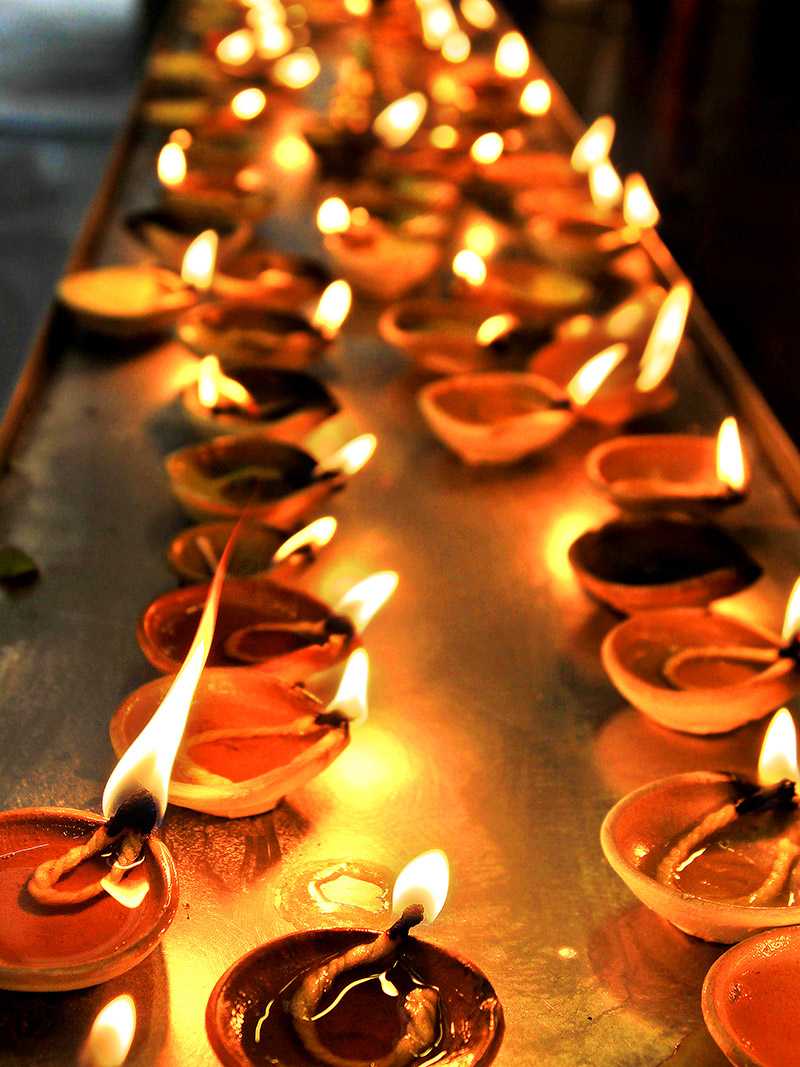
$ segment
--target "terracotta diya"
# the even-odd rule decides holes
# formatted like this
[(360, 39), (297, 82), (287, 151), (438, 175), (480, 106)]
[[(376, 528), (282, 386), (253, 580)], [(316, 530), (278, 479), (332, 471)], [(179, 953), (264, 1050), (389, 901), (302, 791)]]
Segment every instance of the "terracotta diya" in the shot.
[(165, 205), (130, 213), (125, 220), (126, 229), (147, 248), (153, 252), (161, 264), (172, 270), (180, 271), (184, 256), (193, 240), (203, 232), (210, 229), (216, 233), (219, 241), (217, 259), (221, 263), (241, 250), (252, 237), (252, 225), (223, 210), (213, 208), (195, 211)]
[[(797, 861), (800, 854), (800, 828), (795, 791), (794, 754), (787, 756), (774, 752), (774, 723), (767, 735), (759, 766), (759, 782), (723, 773), (698, 772), (676, 775), (644, 786), (620, 800), (605, 818), (601, 831), (601, 843), (608, 862), (642, 902), (686, 932), (707, 940), (733, 943), (762, 930), (800, 923), (800, 909), (797, 904)], [(785, 711), (776, 716), (779, 732), (788, 728), (790, 750), (796, 745), (791, 717)]]
[[(276, 195), (265, 172), (254, 166), (246, 166), (236, 171), (223, 166), (215, 169), (195, 167), (188, 170), (185, 151), (177, 142), (171, 141), (160, 151), (157, 168), (167, 203), (178, 210), (191, 211), (223, 210), (241, 218), (256, 220), (264, 216), (273, 206)], [(172, 125), (186, 125), (179, 122)]]
[(620, 215), (610, 217), (588, 207), (580, 211), (556, 215), (545, 213), (531, 217), (526, 224), (526, 234), (533, 249), (542, 260), (555, 266), (581, 274), (596, 275), (605, 271), (613, 260), (638, 242), (641, 235), (636, 227), (626, 225), (624, 218)]
[(589, 594), (625, 614), (667, 607), (698, 606), (745, 589), (761, 575), (761, 567), (720, 528), (709, 523), (696, 522), (677, 516), (644, 516), (613, 520), (598, 529), (585, 532), (570, 546), (568, 557), (580, 583)]
[[(540, 323), (554, 324), (593, 302), (596, 290), (586, 278), (550, 267), (522, 257), (500, 256), (485, 264), (482, 272), (473, 275), (469, 266), (466, 283), (456, 287), (456, 291), (480, 301), (484, 306), (516, 314), (523, 318)], [(456, 272), (461, 273), (456, 263)], [(471, 263), (478, 266), (474, 258)]]
[(301, 256), (258, 249), (253, 249), (239, 255), (225, 264), (225, 269), (216, 271), (213, 283), (213, 290), (223, 297), (237, 299), (266, 299), (273, 305), (295, 310), (317, 301), (333, 279), (327, 269), (315, 260)]
[[(442, 905), (444, 895), (424, 893), (414, 886), (405, 893), (396, 883), (394, 897), (396, 911), (408, 900), (413, 901), (388, 931), (341, 929), (312, 930), (293, 934), (257, 948), (242, 958), (221, 978), (210, 997), (205, 1021), (211, 1045), (225, 1067), (242, 1067), (274, 1061), (301, 1067), (366, 1067), (367, 1063), (393, 1067), (426, 1063), (486, 1065), (494, 1058), (503, 1036), (503, 1012), (492, 986), (478, 969), (455, 954), (410, 935), (409, 931), (428, 912), (433, 919)], [(427, 854), (414, 862), (432, 865), (447, 861), (439, 854)]]
[(70, 312), (80, 326), (93, 332), (121, 339), (131, 339), (170, 330), (180, 315), (196, 303), (196, 294), (173, 272), (147, 265), (107, 267), (76, 272), (65, 275), (58, 284), (56, 294), (59, 300)]

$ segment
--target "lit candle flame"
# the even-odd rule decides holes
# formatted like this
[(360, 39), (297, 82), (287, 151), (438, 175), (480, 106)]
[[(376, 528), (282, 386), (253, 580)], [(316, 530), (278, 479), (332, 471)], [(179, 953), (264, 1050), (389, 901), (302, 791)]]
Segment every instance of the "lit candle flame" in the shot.
[(216, 356), (210, 355), (201, 360), (198, 370), (197, 386), (198, 398), (201, 404), (208, 409), (213, 409), (218, 403), (221, 397), (233, 404), (242, 408), (258, 412), (258, 406), (251, 394), (241, 383), (225, 375)]
[(782, 640), (786, 645), (795, 638), (800, 631), (800, 578), (798, 578), (795, 583), (787, 603), (782, 630)]
[(763, 785), (772, 785), (787, 779), (797, 783), (800, 778), (800, 772), (797, 765), (797, 744), (795, 727), (791, 714), (784, 708), (776, 712), (771, 721), (764, 739), (758, 763), (758, 780)]
[(288, 55), (283, 56), (275, 62), (274, 76), (277, 81), (289, 88), (302, 88), (311, 83), (318, 75), (320, 71), (319, 61), (312, 49), (302, 49)]
[(390, 148), (398, 148), (406, 144), (418, 129), (425, 116), (428, 106), (426, 97), (420, 92), (414, 92), (392, 102), (378, 114), (372, 125), (373, 132)]
[(747, 470), (736, 419), (732, 415), (723, 420), (718, 433), (716, 454), (717, 474), (719, 480), (733, 490), (740, 491), (744, 489), (748, 479)]
[(496, 72), (503, 77), (512, 78), (525, 76), (530, 64), (530, 54), (527, 44), (521, 34), (514, 30), (503, 35), (498, 44), (494, 62)]
[(626, 225), (646, 228), (655, 226), (659, 222), (660, 215), (647, 186), (641, 174), (631, 174), (626, 179), (624, 184), (623, 205), (623, 215)]
[(459, 7), (461, 14), (467, 22), (476, 28), (485, 30), (491, 28), (497, 20), (496, 10), (488, 0), (461, 0)]
[(222, 62), (230, 66), (239, 66), (248, 62), (255, 55), (256, 44), (252, 33), (245, 28), (231, 33), (220, 41), (216, 49), (216, 56)]
[(361, 725), (366, 721), (368, 713), (367, 692), (369, 669), (368, 655), (364, 649), (357, 649), (349, 657), (339, 686), (333, 700), (329, 706), (331, 710), (339, 711), (349, 719), (351, 725)]
[(352, 301), (352, 292), (348, 283), (340, 279), (329, 284), (323, 292), (311, 319), (312, 324), (326, 339), (330, 340), (335, 337), (348, 315)]
[(482, 258), (474, 252), (468, 249), (463, 249), (455, 255), (452, 266), (453, 273), (466, 281), (470, 286), (477, 287), (482, 285), (486, 278), (486, 266)]
[(588, 403), (615, 367), (621, 362), (628, 350), (628, 346), (622, 342), (611, 346), (589, 359), (578, 371), (566, 386), (566, 391), (573, 404), (580, 407)]
[(187, 171), (186, 157), (183, 149), (180, 144), (171, 141), (164, 145), (159, 154), (157, 165), (157, 171), (159, 179), (166, 187), (177, 187), (185, 179)]
[(590, 193), (594, 204), (599, 210), (608, 210), (618, 204), (623, 192), (623, 185), (614, 167), (607, 161), (603, 161), (591, 167), (589, 174)]
[(449, 887), (449, 866), (446, 855), (441, 850), (433, 850), (422, 854), (413, 860), (400, 872), (394, 886), (392, 903), (394, 911), (400, 911), (412, 904), (421, 903), (424, 907), (426, 921), (431, 922), (437, 917), (445, 903)]
[(552, 98), (550, 86), (544, 79), (535, 79), (527, 84), (524, 88), (520, 98), (520, 109), (526, 114), (533, 116), (541, 116), (546, 114), (550, 109)]
[(377, 612), (395, 591), (399, 580), (397, 573), (392, 571), (383, 571), (374, 574), (353, 586), (336, 604), (334, 610), (338, 614), (349, 615), (356, 631), (360, 634)]
[(330, 471), (339, 471), (349, 476), (361, 469), (371, 457), (377, 445), (377, 439), (373, 434), (367, 433), (358, 436), (317, 464), (316, 471), (318, 476)]
[(295, 552), (307, 546), (319, 548), (328, 544), (336, 532), (337, 523), (335, 518), (328, 516), (314, 521), (287, 539), (277, 550), (273, 556), (273, 563), (279, 563), (288, 558)]
[(212, 283), (219, 240), (216, 232), (212, 230), (206, 230), (196, 237), (189, 245), (182, 261), (181, 277), (185, 284), (191, 286), (200, 291), (208, 290)]
[(437, 49), (441, 48), (448, 35), (458, 31), (458, 24), (453, 9), (447, 0), (428, 0), (421, 6), (420, 13), (424, 44), (431, 49)]
[(502, 136), (496, 132), (487, 132), (476, 139), (472, 145), (470, 151), (472, 157), (477, 163), (488, 164), (495, 162), (500, 156), (504, 149), (504, 144)]
[(453, 63), (460, 63), (465, 61), (469, 57), (471, 50), (471, 44), (468, 35), (460, 30), (456, 30), (448, 35), (443, 42), (441, 48), (442, 57), (447, 61)]
[(99, 1013), (95, 1019), (82, 1053), (80, 1062), (82, 1067), (121, 1067), (128, 1055), (134, 1038), (136, 1026), (136, 1011), (133, 999), (128, 995), (121, 995), (109, 1002)]
[(607, 158), (614, 136), (616, 127), (613, 119), (609, 116), (600, 116), (586, 131), (576, 144), (571, 157), (571, 164), (574, 169), (582, 173), (587, 173), (594, 166)]
[(476, 342), (480, 345), (487, 346), (519, 325), (519, 320), (516, 316), (502, 312), (487, 319), (479, 326), (476, 335)]
[(639, 392), (649, 392), (657, 388), (669, 373), (682, 338), (692, 296), (692, 289), (687, 280), (675, 284), (666, 297), (657, 315), (640, 362), (640, 369), (635, 385)]
[(349, 228), (351, 221), (350, 211), (345, 202), (340, 197), (330, 197), (321, 204), (317, 212), (316, 221), (320, 232), (324, 234), (331, 234), (344, 232)]
[(252, 120), (262, 113), (268, 100), (262, 90), (256, 87), (252, 87), (242, 90), (233, 97), (230, 104), (233, 115), (242, 120)]

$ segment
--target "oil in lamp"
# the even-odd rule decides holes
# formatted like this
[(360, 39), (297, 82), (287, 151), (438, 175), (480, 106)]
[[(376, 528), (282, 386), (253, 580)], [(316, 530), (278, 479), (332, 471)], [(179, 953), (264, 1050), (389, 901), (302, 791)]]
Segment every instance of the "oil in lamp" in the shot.
[(785, 708), (775, 716), (765, 737), (756, 781), (727, 773), (695, 772), (675, 775), (644, 786), (620, 800), (604, 819), (600, 841), (609, 863), (642, 902), (685, 932), (707, 940), (733, 943), (765, 929), (796, 925), (800, 920), (797, 904), (797, 862), (800, 855), (800, 828), (795, 791), (797, 779), (795, 730), (791, 717)]
[(397, 1067), (431, 1062), (485, 1064), (493, 1059), (503, 1034), (503, 1012), (492, 986), (478, 969), (455, 954), (412, 936), (410, 930), (426, 918), (432, 921), (442, 907), (447, 891), (447, 861), (441, 852), (431, 852), (418, 857), (397, 877), (392, 906), (403, 914), (386, 932), (332, 928), (294, 933), (253, 950), (234, 964), (216, 985), (207, 1004), (206, 1027), (213, 1049), (226, 1067), (247, 1067), (267, 1061), (290, 1062), (300, 1067), (364, 1067), (368, 1064)]
[(605, 638), (601, 653), (607, 673), (620, 692), (637, 708), (663, 726), (697, 734), (718, 733), (735, 729), (747, 722), (763, 717), (790, 698), (800, 687), (797, 632), (800, 607), (800, 582), (789, 597), (781, 636), (728, 614), (697, 608), (669, 608), (639, 613), (617, 626)]

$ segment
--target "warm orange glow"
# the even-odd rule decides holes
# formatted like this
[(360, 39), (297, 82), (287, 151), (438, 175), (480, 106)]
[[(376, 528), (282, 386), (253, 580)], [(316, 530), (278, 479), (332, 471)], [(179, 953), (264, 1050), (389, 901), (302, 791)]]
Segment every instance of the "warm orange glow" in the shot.
[(441, 53), (444, 59), (453, 63), (459, 63), (465, 61), (470, 54), (471, 46), (469, 38), (463, 31), (458, 30), (447, 35), (441, 47)]
[(675, 284), (669, 292), (657, 315), (640, 362), (640, 370), (636, 382), (636, 388), (641, 392), (651, 391), (658, 387), (670, 371), (683, 334), (691, 300), (692, 289), (687, 280)]
[(784, 708), (776, 712), (771, 721), (763, 742), (758, 764), (758, 780), (763, 785), (776, 784), (786, 779), (796, 782), (800, 781), (800, 772), (797, 765), (797, 743), (795, 726), (791, 714)]
[(420, 10), (424, 44), (431, 49), (440, 49), (448, 35), (458, 31), (458, 24), (452, 6), (445, 0), (428, 0)]
[(121, 1067), (128, 1055), (134, 1038), (136, 1026), (136, 1011), (134, 1001), (128, 994), (117, 997), (108, 1003), (98, 1014), (92, 1026), (81, 1057), (82, 1067)]
[(462, 278), (472, 286), (476, 287), (482, 285), (486, 278), (486, 265), (480, 256), (468, 249), (463, 249), (457, 253), (454, 258), (452, 268), (455, 275)]
[(618, 343), (607, 348), (587, 361), (578, 371), (566, 386), (566, 391), (575, 406), (583, 406), (589, 402), (614, 368), (621, 362), (628, 350), (628, 346), (623, 343)]
[(520, 100), (520, 109), (526, 114), (533, 116), (541, 116), (547, 113), (550, 109), (552, 98), (551, 90), (548, 83), (542, 79), (535, 79), (527, 84), (524, 88)]
[(318, 75), (320, 71), (319, 61), (312, 49), (302, 49), (288, 55), (283, 56), (275, 62), (274, 73), (275, 80), (289, 88), (301, 88), (310, 84)]
[(276, 22), (259, 26), (257, 48), (259, 56), (264, 59), (277, 59), (285, 55), (291, 48), (294, 42), (293, 33), (282, 23)]
[(273, 562), (278, 563), (287, 559), (295, 552), (307, 546), (319, 548), (328, 544), (336, 532), (337, 524), (335, 517), (329, 516), (315, 520), (302, 529), (291, 536), (277, 549), (273, 556)]
[(189, 131), (183, 128), (180, 128), (173, 131), (170, 135), (169, 141), (178, 145), (185, 151), (190, 147), (193, 141), (193, 137)]
[(787, 603), (782, 630), (782, 639), (784, 643), (790, 642), (800, 631), (800, 578), (798, 578), (795, 583)]
[(402, 870), (397, 879), (393, 891), (393, 910), (400, 912), (411, 904), (420, 903), (424, 906), (426, 920), (431, 922), (437, 917), (445, 903), (449, 887), (449, 866), (446, 855), (441, 850), (432, 850), (415, 858)]
[(216, 56), (221, 62), (231, 66), (239, 66), (248, 62), (255, 55), (256, 44), (252, 33), (245, 28), (231, 33), (220, 41), (216, 49)]
[(311, 320), (313, 326), (327, 339), (335, 337), (348, 315), (352, 301), (352, 292), (348, 283), (340, 279), (329, 284), (322, 294)]
[(316, 468), (318, 474), (330, 471), (340, 471), (346, 475), (352, 475), (362, 468), (371, 457), (377, 445), (377, 440), (374, 435), (369, 433), (360, 435), (352, 440), (319, 463)]
[(218, 358), (212, 354), (202, 359), (198, 370), (197, 389), (199, 401), (205, 408), (213, 409), (222, 398), (232, 404), (255, 413), (259, 412), (258, 406), (251, 394), (242, 384), (226, 375), (222, 372)]
[(367, 653), (364, 649), (357, 649), (349, 657), (337, 692), (330, 705), (330, 709), (339, 711), (349, 719), (351, 725), (361, 725), (366, 721), (368, 712), (367, 693), (369, 670), (369, 661)]
[(177, 142), (169, 141), (161, 150), (158, 157), (157, 170), (159, 179), (165, 186), (176, 187), (185, 179), (187, 170), (186, 157), (183, 149)]
[(431, 83), (430, 92), (435, 102), (443, 106), (447, 106), (454, 103), (458, 97), (459, 93), (459, 86), (457, 82), (451, 75), (443, 74), (436, 76)]
[(503, 35), (498, 44), (494, 62), (497, 73), (504, 77), (511, 78), (522, 77), (528, 70), (530, 63), (530, 53), (525, 40), (520, 33), (513, 31)]
[(458, 135), (457, 131), (453, 126), (447, 125), (435, 126), (430, 132), (429, 137), (430, 142), (433, 147), (445, 150), (454, 148), (458, 142)]
[(274, 145), (273, 156), (276, 163), (283, 169), (292, 171), (300, 169), (310, 164), (312, 157), (312, 152), (306, 141), (296, 134), (287, 134)]
[(615, 133), (615, 121), (609, 116), (601, 116), (586, 131), (576, 144), (571, 157), (571, 163), (574, 169), (582, 173), (586, 173), (594, 166), (607, 158)]
[(461, 0), (459, 7), (461, 14), (468, 23), (478, 29), (489, 29), (497, 21), (497, 12), (488, 0)]
[(516, 316), (509, 314), (497, 314), (485, 320), (479, 327), (476, 334), (476, 342), (481, 345), (488, 345), (519, 325), (519, 320)]
[(427, 100), (421, 92), (413, 92), (391, 103), (378, 114), (372, 125), (373, 132), (390, 148), (398, 148), (407, 143), (419, 127), (427, 111)]
[(234, 115), (241, 120), (252, 120), (262, 113), (267, 103), (266, 97), (262, 90), (256, 87), (252, 87), (240, 91), (232, 100), (230, 106)]
[(331, 234), (344, 232), (349, 228), (351, 220), (350, 212), (345, 202), (340, 197), (330, 197), (321, 204), (317, 213), (316, 220), (319, 230), (324, 234)]
[(623, 204), (623, 214), (626, 224), (642, 228), (653, 227), (659, 222), (660, 214), (651, 196), (648, 188), (641, 174), (632, 174), (626, 178), (624, 185)]
[(188, 247), (182, 262), (181, 277), (185, 284), (202, 291), (209, 289), (212, 281), (215, 267), (218, 244), (218, 234), (212, 230), (206, 230), (193, 240)]
[(488, 164), (495, 162), (500, 156), (504, 149), (504, 142), (502, 136), (496, 132), (489, 132), (478, 137), (471, 146), (470, 153), (472, 157), (477, 163)]
[(344, 0), (345, 10), (351, 15), (355, 17), (363, 17), (369, 14), (372, 9), (372, 0)]
[(737, 424), (735, 417), (730, 416), (723, 420), (718, 434), (716, 455), (717, 473), (719, 480), (732, 489), (738, 491), (744, 488), (748, 480), (745, 460)]
[(623, 192), (622, 182), (613, 166), (609, 162), (605, 161), (592, 166), (589, 175), (589, 183), (592, 200), (596, 207), (601, 210), (607, 210), (618, 204)]
[(344, 614), (350, 617), (357, 632), (362, 633), (368, 623), (394, 592), (397, 587), (399, 579), (395, 571), (383, 571), (374, 574), (356, 584), (337, 603), (334, 609), (337, 614)]
[(497, 234), (493, 227), (486, 223), (473, 223), (466, 231), (463, 237), (464, 244), (467, 249), (482, 257), (487, 257), (494, 251), (497, 243)]

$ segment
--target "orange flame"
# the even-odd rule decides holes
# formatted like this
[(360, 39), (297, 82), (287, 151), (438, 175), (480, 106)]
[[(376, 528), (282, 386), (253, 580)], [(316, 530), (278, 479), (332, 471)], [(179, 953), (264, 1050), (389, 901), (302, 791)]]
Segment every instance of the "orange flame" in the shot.
[(730, 416), (723, 420), (718, 434), (716, 455), (717, 475), (720, 481), (734, 490), (742, 491), (749, 479), (737, 424), (735, 417)]
[(373, 132), (390, 148), (398, 148), (406, 144), (418, 129), (425, 116), (428, 104), (425, 96), (420, 92), (414, 92), (392, 102), (377, 115), (372, 125)]
[(782, 639), (785, 643), (789, 643), (800, 631), (800, 578), (798, 578), (789, 597), (785, 614), (782, 631)]
[(349, 719), (351, 725), (360, 725), (367, 720), (367, 690), (369, 670), (368, 655), (364, 649), (358, 649), (349, 656), (337, 693), (330, 705), (330, 709), (339, 711)]
[(344, 201), (338, 197), (330, 197), (321, 204), (317, 213), (316, 220), (319, 230), (324, 234), (331, 234), (344, 232), (349, 228), (351, 220), (349, 209)]
[(289, 88), (301, 88), (310, 84), (318, 75), (320, 71), (319, 61), (313, 50), (306, 48), (284, 56), (277, 60), (274, 67), (274, 74), (275, 80)]
[(310, 545), (318, 549), (328, 544), (336, 532), (337, 523), (335, 518), (328, 516), (314, 521), (287, 539), (277, 550), (273, 556), (273, 562), (278, 564), (300, 549)]
[(397, 573), (392, 571), (383, 571), (374, 574), (356, 584), (338, 601), (334, 609), (336, 613), (349, 615), (357, 632), (361, 633), (372, 618), (394, 592), (397, 587), (399, 579)]
[(611, 346), (589, 359), (578, 371), (566, 386), (566, 392), (575, 406), (583, 406), (589, 402), (614, 368), (621, 362), (628, 350), (628, 346), (622, 342)]
[(472, 157), (477, 163), (488, 164), (495, 162), (503, 152), (504, 144), (502, 136), (496, 132), (488, 132), (478, 137), (471, 146), (470, 153)]
[(478, 29), (489, 29), (497, 20), (497, 12), (488, 0), (461, 0), (459, 7), (461, 14), (468, 23)]
[(758, 778), (760, 783), (764, 785), (776, 784), (786, 779), (796, 782), (800, 781), (800, 772), (797, 765), (797, 743), (795, 726), (791, 714), (784, 708), (776, 712), (771, 721), (764, 739), (758, 763)]
[(246, 121), (254, 119), (263, 112), (267, 102), (266, 97), (262, 90), (256, 87), (252, 87), (242, 90), (233, 97), (230, 106), (233, 113), (237, 118)]
[(489, 345), (494, 341), (519, 325), (519, 320), (516, 316), (502, 312), (487, 319), (479, 326), (476, 335), (476, 342), (481, 345)]
[(576, 144), (571, 157), (572, 168), (582, 173), (589, 172), (592, 167), (607, 158), (614, 136), (616, 127), (613, 119), (609, 116), (600, 116), (586, 131)]
[(157, 171), (159, 179), (166, 187), (177, 187), (185, 179), (187, 170), (186, 157), (183, 149), (180, 144), (170, 140), (160, 151), (157, 164)]
[(441, 50), (442, 57), (447, 61), (453, 63), (460, 63), (465, 61), (469, 57), (471, 50), (471, 44), (468, 35), (460, 30), (458, 30), (449, 34), (442, 43)]
[(331, 471), (339, 471), (348, 476), (354, 474), (363, 467), (372, 455), (378, 442), (373, 434), (366, 433), (353, 439), (317, 465), (316, 471), (318, 475)]
[(219, 240), (217, 233), (213, 230), (206, 230), (193, 240), (188, 247), (182, 262), (181, 277), (185, 284), (192, 286), (197, 290), (204, 291), (210, 288), (213, 277)]
[(482, 285), (486, 278), (486, 266), (482, 258), (474, 252), (468, 249), (463, 249), (456, 254), (453, 261), (452, 268), (455, 275), (464, 279), (470, 286), (477, 287)]
[(329, 284), (323, 292), (311, 319), (312, 324), (325, 338), (329, 340), (335, 337), (348, 315), (352, 301), (352, 292), (348, 283), (340, 279)]
[(657, 388), (669, 373), (682, 338), (692, 296), (692, 288), (688, 281), (681, 281), (674, 285), (665, 299), (657, 315), (640, 362), (640, 370), (635, 385), (640, 392), (648, 392)]
[(496, 72), (503, 77), (512, 78), (525, 76), (530, 64), (530, 54), (527, 44), (521, 34), (514, 30), (503, 35), (498, 44), (494, 62)]
[(660, 215), (647, 186), (641, 174), (631, 174), (626, 179), (624, 184), (623, 213), (624, 219), (627, 225), (643, 228), (652, 227), (658, 223)]
[(446, 855), (441, 850), (432, 850), (414, 858), (400, 873), (393, 888), (393, 910), (400, 911), (413, 903), (421, 903), (425, 910), (425, 917), (430, 923), (437, 917), (445, 903), (449, 887), (449, 866)]
[(550, 86), (544, 79), (535, 79), (527, 84), (524, 88), (520, 98), (520, 109), (526, 114), (533, 116), (541, 116), (546, 114), (550, 109), (552, 98)]
[(256, 45), (252, 33), (245, 28), (231, 33), (220, 41), (216, 49), (216, 56), (222, 62), (230, 66), (239, 66), (248, 62), (255, 55)]
[(200, 402), (205, 408), (213, 409), (218, 403), (221, 397), (232, 404), (255, 413), (259, 413), (259, 407), (250, 393), (241, 383), (229, 377), (222, 372), (218, 358), (212, 354), (202, 359), (198, 370), (197, 391)]
[(599, 210), (606, 210), (615, 206), (619, 201), (623, 191), (623, 185), (614, 167), (607, 161), (603, 161), (592, 166), (589, 173), (589, 182), (592, 201)]
[(81, 1067), (122, 1067), (132, 1045), (136, 1027), (136, 1008), (133, 1000), (128, 994), (117, 997), (108, 1003), (98, 1014), (92, 1026), (81, 1056)]

